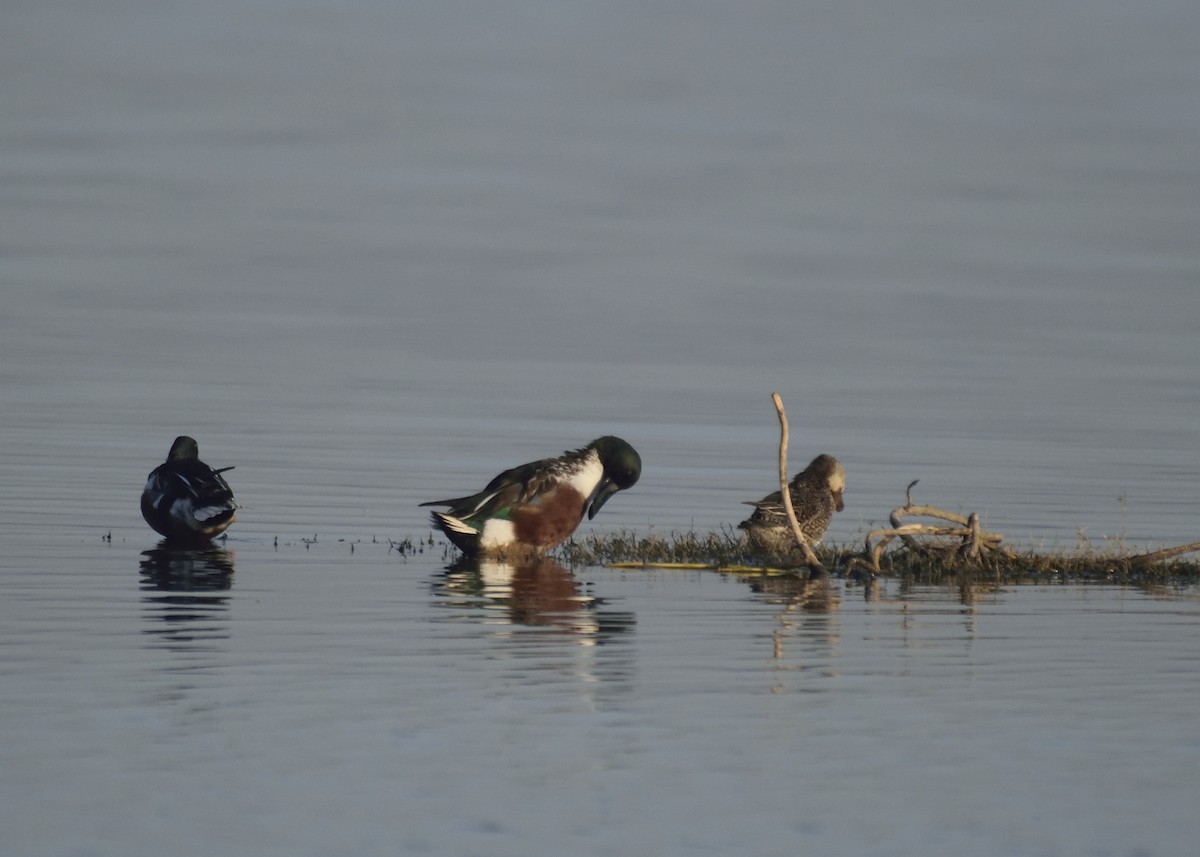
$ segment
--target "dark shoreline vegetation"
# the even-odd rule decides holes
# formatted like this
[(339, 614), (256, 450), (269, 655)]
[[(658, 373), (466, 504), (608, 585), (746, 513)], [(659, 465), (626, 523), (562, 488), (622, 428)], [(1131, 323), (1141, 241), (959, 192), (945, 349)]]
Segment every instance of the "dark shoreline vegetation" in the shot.
[[(1170, 550), (1136, 554), (1118, 540), (1098, 546), (1082, 540), (1074, 549), (1041, 551), (1000, 549), (986, 550), (971, 558), (960, 544), (898, 538), (895, 548), (878, 553), (878, 571), (869, 566), (871, 549), (832, 544), (814, 548), (820, 563), (828, 572), (853, 578), (896, 577), (935, 584), (960, 582), (964, 576), (1003, 583), (1059, 583), (1072, 582), (1136, 583), (1200, 583), (1200, 560), (1172, 556), (1156, 559)], [(800, 550), (773, 552), (754, 547), (737, 532), (729, 529), (714, 533), (673, 532), (663, 536), (652, 531), (642, 535), (628, 531), (571, 538), (552, 555), (569, 567), (596, 565), (623, 568), (697, 569), (737, 574), (810, 574)], [(1191, 550), (1200, 550), (1199, 542)]]
[[(673, 531), (665, 535), (649, 530), (643, 535), (628, 530), (572, 537), (542, 559), (534, 557), (498, 559), (516, 566), (545, 561), (556, 562), (572, 570), (592, 566), (631, 570), (704, 571), (748, 577), (808, 578), (831, 575), (865, 583), (879, 578), (900, 580), (906, 584), (951, 585), (976, 584), (1055, 584), (1092, 583), (1192, 587), (1200, 585), (1200, 558), (1182, 558), (1190, 554), (1200, 554), (1200, 542), (1138, 554), (1118, 538), (1096, 545), (1084, 538), (1072, 549), (995, 549), (971, 558), (962, 543), (898, 540), (894, 549), (878, 552), (876, 569), (869, 566), (870, 547), (860, 550), (849, 544), (823, 544), (813, 548), (822, 570), (811, 569), (801, 551), (770, 551), (750, 543), (741, 532), (727, 526), (718, 532)], [(420, 538), (354, 540), (332, 539), (355, 553), (355, 545), (379, 545), (403, 559), (440, 552), (442, 561), (449, 566), (476, 564), (433, 531)], [(302, 544), (307, 549), (330, 541), (314, 536), (274, 541), (274, 549)], [(224, 555), (227, 535), (220, 536), (207, 546), (207, 550)], [(196, 545), (174, 545), (161, 541), (160, 549), (205, 552)], [(111, 545), (111, 532), (100, 538)]]
[(833, 572), (866, 582), (882, 577), (899, 577), (911, 582), (948, 583), (1017, 583), (1105, 582), (1191, 585), (1200, 580), (1200, 560), (1179, 557), (1200, 552), (1200, 541), (1143, 553), (1131, 553), (1121, 538), (1098, 548), (1081, 536), (1075, 551), (1014, 551), (1003, 544), (1003, 536), (983, 530), (978, 514), (965, 515), (914, 502), (912, 492), (919, 480), (908, 483), (904, 505), (892, 510), (888, 526), (867, 532), (861, 551), (839, 545), (810, 546), (796, 518), (789, 495), (787, 459), (789, 424), (782, 398), (776, 391), (771, 396), (780, 426), (778, 462), (780, 495), (795, 539), (792, 547), (770, 547), (725, 528), (719, 533), (674, 532), (665, 537), (650, 532), (644, 537), (625, 531), (606, 536), (591, 535), (564, 543), (554, 554), (568, 565), (710, 569), (725, 573), (756, 575), (806, 573), (817, 578)]

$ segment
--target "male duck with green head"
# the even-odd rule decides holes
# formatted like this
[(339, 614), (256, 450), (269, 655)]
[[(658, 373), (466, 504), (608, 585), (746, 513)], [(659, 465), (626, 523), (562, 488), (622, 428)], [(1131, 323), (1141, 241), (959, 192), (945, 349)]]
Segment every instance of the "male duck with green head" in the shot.
[(591, 519), (612, 495), (635, 484), (640, 476), (641, 462), (639, 455), (625, 440), (605, 435), (581, 449), (567, 452), (559, 458), (540, 460), (505, 471), (497, 476), (479, 493), (460, 498), (427, 502), (422, 506), (448, 506), (447, 512), (432, 512), (433, 523), (461, 550), (468, 555), (524, 553), (540, 554), (558, 545), (573, 533), (585, 514)]
[(166, 461), (150, 473), (141, 496), (141, 511), (148, 524), (167, 539), (186, 542), (203, 542), (224, 532), (234, 521), (238, 505), (229, 486), (220, 474), (234, 468), (230, 467), (215, 470), (198, 459), (198, 443), (189, 436), (180, 436), (174, 441)]

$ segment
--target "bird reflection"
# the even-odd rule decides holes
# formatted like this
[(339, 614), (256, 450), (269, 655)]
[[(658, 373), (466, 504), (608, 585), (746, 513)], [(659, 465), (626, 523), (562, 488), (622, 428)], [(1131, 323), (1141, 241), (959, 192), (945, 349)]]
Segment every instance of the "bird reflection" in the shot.
[(822, 614), (834, 612), (840, 605), (840, 597), (838, 591), (831, 587), (829, 578), (824, 575), (805, 576), (799, 573), (765, 575), (764, 574), (747, 580), (752, 592), (764, 595), (767, 602), (781, 604), (790, 612), (798, 610), (808, 613)]
[(207, 641), (229, 638), (228, 628), (222, 621), (227, 610), (234, 571), (234, 553), (215, 545), (189, 548), (176, 547), (164, 540), (157, 547), (143, 552), (140, 564), (141, 588), (150, 626), (145, 632), (160, 638), (171, 648), (198, 649)]
[(808, 690), (820, 689), (819, 679), (837, 675), (836, 663), (840, 638), (839, 626), (840, 588), (833, 585), (826, 574), (808, 575), (800, 573), (763, 574), (743, 579), (754, 593), (761, 595), (766, 603), (779, 605), (781, 609), (774, 615), (776, 626), (771, 635), (772, 653), (777, 672), (771, 687), (773, 693), (787, 692), (797, 676), (805, 677), (804, 688)]
[(634, 623), (633, 614), (602, 609), (603, 600), (588, 593), (568, 570), (553, 560), (542, 558), (516, 566), (502, 561), (464, 559), (440, 573), (433, 583), (433, 590), (445, 599), (446, 606), (483, 609), (487, 620), (502, 621), (506, 624), (545, 629), (560, 634), (568, 634), (590, 644), (601, 644), (631, 628)]

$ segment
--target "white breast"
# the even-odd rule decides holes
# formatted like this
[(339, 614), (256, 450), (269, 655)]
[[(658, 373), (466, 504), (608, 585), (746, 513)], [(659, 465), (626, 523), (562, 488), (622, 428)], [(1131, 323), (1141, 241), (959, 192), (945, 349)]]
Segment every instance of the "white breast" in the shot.
[(591, 495), (603, 477), (604, 473), (603, 466), (594, 450), (591, 455), (586, 459), (583, 467), (570, 477), (569, 483), (574, 488), (585, 498)]

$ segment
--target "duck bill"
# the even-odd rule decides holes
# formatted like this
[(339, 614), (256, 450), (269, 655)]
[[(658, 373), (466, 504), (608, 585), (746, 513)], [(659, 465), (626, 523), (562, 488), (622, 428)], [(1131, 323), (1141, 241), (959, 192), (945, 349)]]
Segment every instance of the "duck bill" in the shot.
[(839, 490), (833, 492), (835, 503), (835, 507), (838, 512), (842, 512), (844, 508), (843, 499), (843, 492)]
[(614, 495), (619, 489), (617, 485), (609, 479), (605, 477), (593, 492), (588, 508), (588, 512), (587, 516), (589, 520), (593, 519), (596, 514), (610, 497)]

